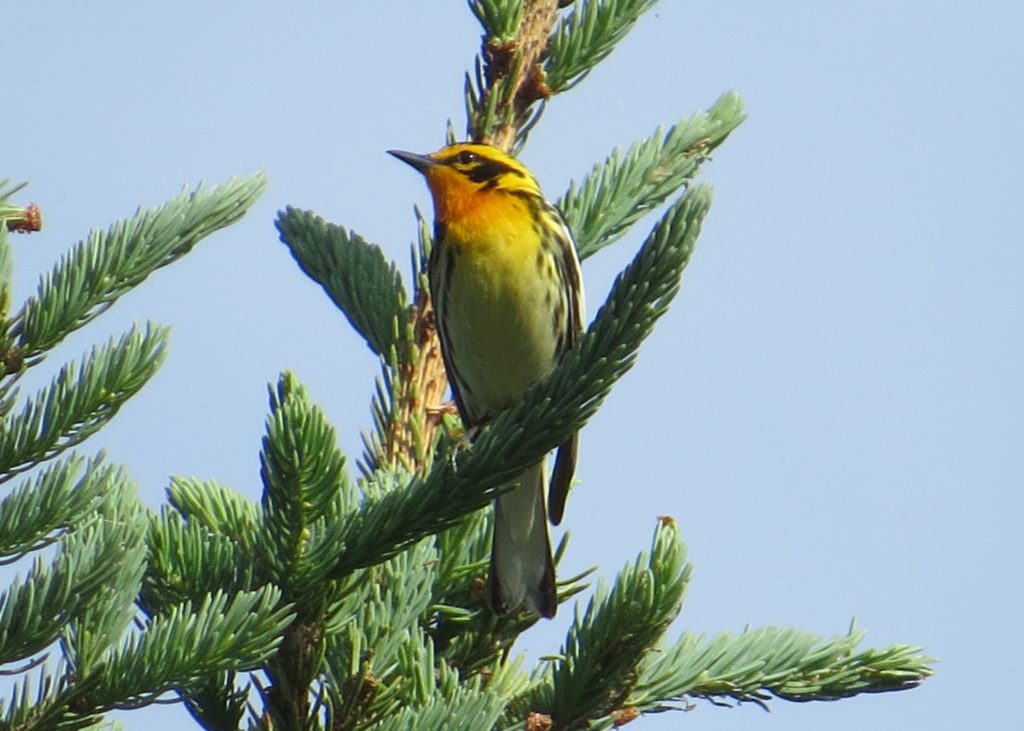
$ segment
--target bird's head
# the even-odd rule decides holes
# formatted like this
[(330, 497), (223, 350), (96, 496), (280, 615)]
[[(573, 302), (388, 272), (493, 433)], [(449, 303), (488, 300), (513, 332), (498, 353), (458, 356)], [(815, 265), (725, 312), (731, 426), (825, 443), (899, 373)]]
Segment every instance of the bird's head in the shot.
[(405, 162), (423, 174), (434, 199), (435, 211), (440, 218), (447, 219), (493, 202), (496, 196), (541, 196), (539, 185), (529, 171), (512, 156), (493, 146), (476, 143), (456, 143), (429, 154), (420, 154), (390, 149), (390, 154)]

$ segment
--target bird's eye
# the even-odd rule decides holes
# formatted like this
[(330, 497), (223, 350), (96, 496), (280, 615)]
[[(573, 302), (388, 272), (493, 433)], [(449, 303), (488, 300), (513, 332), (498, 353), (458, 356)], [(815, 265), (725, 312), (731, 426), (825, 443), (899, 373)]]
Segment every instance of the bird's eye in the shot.
[(461, 151), (456, 158), (456, 162), (463, 165), (467, 165), (474, 162), (478, 160), (478, 155), (472, 152), (468, 151)]

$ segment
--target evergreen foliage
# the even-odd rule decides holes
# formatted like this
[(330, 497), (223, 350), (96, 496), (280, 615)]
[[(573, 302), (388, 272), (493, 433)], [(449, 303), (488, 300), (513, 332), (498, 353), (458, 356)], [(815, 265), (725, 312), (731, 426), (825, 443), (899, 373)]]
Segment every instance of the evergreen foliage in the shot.
[(589, 71), (610, 54), (616, 44), (625, 36), (642, 14), (654, 6), (658, 0), (589, 0), (576, 3), (571, 11), (561, 19), (552, 35), (546, 59), (544, 63), (545, 81), (552, 93), (561, 93), (582, 80)]
[[(204, 236), (240, 217), (263, 187), (260, 177), (194, 191), (91, 236), (63, 258), (19, 311), (9, 315), (10, 254), (6, 231), (38, 228), (38, 215), (7, 202), (16, 189), (0, 182), (0, 431), (0, 483), (33, 469), (0, 500), (0, 560), (35, 560), (0, 596), (0, 659), (21, 674), (12, 697), (0, 711), (0, 729), (72, 729), (96, 726), (105, 711), (177, 696), (200, 727), (212, 730), (553, 730), (614, 728), (646, 713), (685, 708), (694, 701), (827, 700), (914, 687), (931, 674), (927, 659), (909, 645), (861, 651), (858, 630), (827, 641), (790, 628), (751, 629), (736, 635), (666, 637), (682, 606), (692, 571), (674, 521), (659, 518), (651, 545), (609, 582), (601, 578), (558, 651), (529, 670), (510, 652), (517, 637), (538, 619), (527, 612), (496, 618), (486, 606), (484, 584), (490, 537), (490, 505), (504, 483), (584, 426), (635, 360), (640, 346), (676, 296), (711, 201), (711, 187), (691, 183), (711, 154), (745, 118), (739, 95), (726, 93), (709, 109), (610, 154), (558, 199), (584, 257), (616, 242), (645, 216), (666, 205), (629, 265), (619, 274), (590, 326), (559, 366), (516, 405), (471, 436), (442, 407), (447, 388), (424, 271), (432, 243), (428, 225), (418, 211), (410, 290), (379, 247), (311, 212), (289, 207), (278, 215), (277, 230), (301, 269), (321, 286), (380, 361), (381, 373), (371, 402), (372, 427), (353, 478), (332, 426), (293, 373), (284, 372), (270, 390), (269, 411), (259, 456), (262, 498), (256, 503), (214, 480), (174, 477), (160, 511), (142, 509), (124, 469), (66, 451), (97, 431), (155, 372), (166, 348), (167, 332), (156, 325), (137, 328), (59, 370), (49, 386), (25, 399), (14, 384), (71, 331), (89, 322), (158, 268), (185, 254)], [(611, 52), (654, 0), (469, 0), (485, 34), (466, 87), (467, 137), (513, 150), (521, 148), (550, 98), (573, 87)], [(584, 592), (586, 575), (561, 579), (560, 603)]]
[[(621, 273), (586, 333), (549, 377), (529, 390), (521, 402), (466, 440), (447, 415), (410, 412), (407, 393), (435, 387), (440, 362), (430, 345), (433, 334), (423, 266), (432, 243), (419, 213), (419, 242), (413, 246), (414, 289), (408, 297), (375, 246), (309, 212), (290, 207), (279, 214), (277, 229), (302, 269), (323, 286), (380, 358), (382, 373), (373, 402), (374, 432), (367, 436), (357, 495), (343, 488), (345, 507), (335, 520), (308, 532), (308, 550), (332, 565), (327, 578), (340, 588), (338, 602), (352, 609), (327, 615), (322, 623), (321, 673), (309, 690), (322, 706), (311, 705), (303, 721), (313, 728), (446, 728), (543, 729), (612, 728), (642, 713), (685, 707), (689, 698), (765, 702), (770, 697), (812, 701), (915, 686), (931, 673), (926, 660), (908, 646), (856, 653), (857, 632), (828, 642), (791, 629), (766, 628), (707, 640), (685, 634), (672, 643), (665, 633), (680, 611), (690, 573), (682, 543), (670, 518), (659, 522), (651, 549), (623, 570), (609, 587), (602, 581), (554, 659), (526, 675), (507, 654), (516, 636), (536, 619), (530, 616), (495, 618), (487, 612), (482, 591), (489, 547), (489, 514), (478, 510), (492, 501), (503, 482), (546, 453), (587, 422), (617, 380), (631, 367), (640, 345), (673, 300), (711, 201), (710, 187), (690, 184), (710, 155), (744, 119), (740, 96), (727, 92), (711, 108), (611, 154), (558, 199), (584, 257), (616, 242), (639, 220), (673, 198), (629, 266)], [(484, 29), (482, 51), (465, 86), (469, 138), (518, 150), (551, 96), (574, 86), (609, 52), (653, 1), (609, 0), (571, 3), (473, 0), (468, 4)], [(561, 602), (583, 590), (580, 576), (560, 584)], [(354, 291), (336, 294), (330, 281), (356, 282)], [(435, 403), (419, 392), (419, 412)], [(322, 455), (307, 460), (313, 473)], [(316, 501), (305, 501), (311, 519)], [(370, 333), (393, 333), (387, 341)]]
[(342, 227), (327, 223), (315, 215), (288, 209), (288, 214), (276, 222), (281, 235), (294, 242), (292, 252), (298, 264), (308, 276), (321, 284), (327, 294), (349, 320), (350, 324), (365, 338), (372, 351), (379, 355), (386, 354), (396, 344), (400, 333), (404, 332), (408, 319), (408, 308), (405, 296), (406, 291), (395, 265), (388, 262), (380, 248)]
[[(690, 183), (711, 154), (745, 118), (739, 96), (727, 92), (711, 108), (611, 154), (557, 201), (576, 235), (581, 258), (616, 242), (639, 220), (673, 198), (629, 266), (620, 274), (587, 332), (548, 378), (529, 390), (521, 402), (466, 440), (447, 416), (410, 412), (407, 393), (435, 387), (440, 362), (430, 345), (433, 334), (423, 266), (432, 242), (419, 213), (419, 242), (413, 246), (414, 290), (406, 297), (396, 273), (383, 262), (377, 247), (309, 212), (289, 207), (278, 216), (277, 229), (302, 268), (323, 286), (380, 358), (382, 374), (373, 403), (374, 421), (355, 494), (346, 486), (343, 511), (307, 533), (307, 550), (333, 567), (324, 577), (340, 587), (335, 606), (352, 608), (325, 615), (319, 656), (323, 669), (309, 690), (322, 707), (311, 704), (303, 722), (314, 728), (447, 728), (542, 729), (612, 728), (642, 713), (681, 708), (694, 698), (764, 702), (771, 696), (806, 701), (912, 687), (931, 674), (925, 659), (908, 646), (856, 653), (857, 633), (827, 642), (795, 630), (770, 628), (706, 639), (685, 634), (672, 643), (665, 633), (680, 611), (690, 573), (684, 547), (670, 518), (659, 522), (651, 549), (623, 570), (609, 587), (602, 582), (553, 659), (526, 675), (507, 654), (516, 636), (536, 619), (531, 616), (496, 618), (487, 611), (482, 592), (488, 548), (490, 514), (481, 512), (505, 482), (584, 425), (617, 380), (631, 367), (641, 344), (674, 298), (711, 201), (710, 187)], [(485, 31), (480, 57), (465, 87), (469, 138), (517, 150), (551, 96), (572, 87), (603, 59), (653, 1), (605, 0), (572, 3), (473, 0), (469, 5)], [(561, 602), (583, 590), (580, 576), (560, 584)], [(355, 290), (337, 295), (329, 282), (355, 282)], [(323, 597), (307, 595), (292, 600), (322, 607)], [(316, 500), (305, 500), (306, 520), (314, 519)], [(384, 347), (370, 333), (393, 333)], [(418, 391), (420, 412), (434, 403)], [(307, 483), (292, 479), (297, 501)], [(323, 453), (305, 461), (314, 474)], [(330, 438), (321, 447), (333, 454)]]
[(0, 321), (0, 484), (21, 478), (0, 500), (0, 562), (29, 566), (0, 593), (0, 661), (15, 679), (11, 697), (0, 703), (0, 729), (76, 729), (96, 726), (108, 710), (147, 704), (172, 689), (200, 683), (217, 674), (250, 668), (266, 658), (278, 643), (288, 615), (277, 588), (267, 585), (251, 591), (219, 581), (211, 591), (166, 602), (144, 614), (138, 601), (143, 588), (150, 520), (125, 469), (105, 463), (102, 453), (89, 459), (70, 450), (111, 420), (125, 402), (148, 382), (162, 363), (168, 330), (155, 324), (135, 327), (58, 369), (48, 385), (29, 395), (19, 394), (18, 383), (31, 369), (41, 369), (51, 350), (71, 332), (87, 324), (159, 268), (183, 256), (204, 237), (238, 219), (265, 188), (262, 175), (181, 194), (157, 209), (143, 211), (81, 241), (40, 281), (37, 293), (12, 313), (10, 305), (12, 245), (8, 232), (39, 230), (39, 209), (14, 205), (10, 199), (22, 186), (0, 185), (0, 289), (3, 305)]

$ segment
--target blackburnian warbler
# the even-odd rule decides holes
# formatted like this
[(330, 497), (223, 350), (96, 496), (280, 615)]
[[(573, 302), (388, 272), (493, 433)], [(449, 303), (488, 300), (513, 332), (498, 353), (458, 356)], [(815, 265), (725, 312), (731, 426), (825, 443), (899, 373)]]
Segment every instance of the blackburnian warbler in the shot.
[[(428, 155), (390, 151), (424, 175), (433, 198), (435, 213), (435, 241), (427, 268), (446, 370), (460, 414), (467, 427), (477, 427), (518, 402), (527, 388), (549, 374), (582, 331), (583, 288), (575, 245), (563, 215), (545, 199), (535, 178), (519, 161), (493, 146), (467, 143), (450, 145)], [(554, 617), (557, 607), (554, 569), (546, 522), (548, 512), (554, 524), (560, 522), (576, 463), (577, 435), (571, 436), (558, 450), (545, 513), (545, 460), (517, 477), (517, 486), (502, 494), (495, 502), (489, 589), (491, 607), (500, 615), (526, 607), (544, 617)]]

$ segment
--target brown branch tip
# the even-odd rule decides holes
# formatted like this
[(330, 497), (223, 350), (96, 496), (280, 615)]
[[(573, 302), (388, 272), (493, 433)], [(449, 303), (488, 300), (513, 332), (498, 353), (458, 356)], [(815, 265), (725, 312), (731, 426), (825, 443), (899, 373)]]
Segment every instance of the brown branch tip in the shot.
[(42, 220), (41, 211), (37, 204), (31, 203), (19, 213), (6, 218), (7, 231), (22, 233), (37, 232), (41, 230), (42, 226)]
[(506, 151), (512, 148), (520, 124), (528, 117), (527, 112), (536, 102), (549, 97), (551, 92), (546, 84), (542, 61), (549, 44), (559, 9), (563, 4), (558, 0), (527, 0), (515, 38), (504, 44), (490, 39), (485, 42), (483, 52), (486, 62), (487, 94), (493, 93), (501, 81), (518, 69), (517, 77), (508, 79), (512, 86), (507, 96), (512, 100), (511, 114), (506, 117), (490, 135), (485, 135), (483, 140)]

